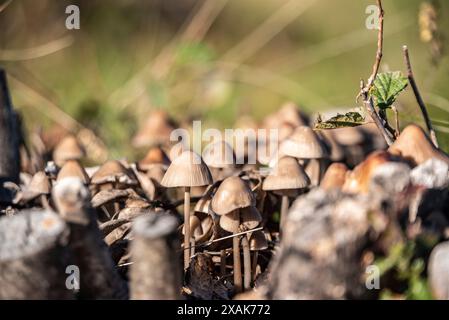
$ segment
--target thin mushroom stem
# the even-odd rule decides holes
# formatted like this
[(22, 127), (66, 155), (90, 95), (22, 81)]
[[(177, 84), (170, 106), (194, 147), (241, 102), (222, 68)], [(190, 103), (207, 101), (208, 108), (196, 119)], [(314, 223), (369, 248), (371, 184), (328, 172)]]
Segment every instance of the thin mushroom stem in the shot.
[(195, 239), (193, 236), (191, 240), (190, 255), (191, 257), (195, 255)]
[(220, 274), (221, 276), (225, 276), (226, 272), (226, 251), (227, 250), (224, 249), (220, 250)]
[(286, 219), (289, 205), (289, 200), (287, 195), (283, 195), (281, 201), (281, 205), (280, 220), (279, 224), (280, 232), (281, 233), (284, 228), (284, 224)]
[(413, 72), (409, 55), (408, 47), (404, 44), (403, 49), (404, 60), (407, 68), (407, 74), (409, 82), (412, 88), (417, 102), (419, 106), (425, 122), (430, 135), (431, 140), (435, 147), (439, 147), (435, 131), (433, 128), (431, 121), (428, 114), (427, 109), (423, 100), (420, 93), (414, 78)]
[(243, 260), (244, 268), (244, 289), (246, 290), (250, 288), (251, 282), (251, 259), (249, 245), (248, 238), (245, 236), (243, 236), (242, 239)]
[(256, 279), (257, 274), (258, 256), (258, 250), (256, 250), (253, 252), (252, 263), (252, 282), (254, 283)]
[[(240, 246), (240, 239), (237, 237), (233, 237), (233, 266), (234, 284), (235, 292), (239, 294), (242, 290), (242, 276), (241, 267)], [(240, 214), (238, 211), (238, 219), (240, 219)]]
[(189, 250), (190, 242), (190, 187), (185, 187), (184, 198), (184, 227), (185, 231), (184, 238), (184, 269), (188, 269), (190, 262), (190, 248)]

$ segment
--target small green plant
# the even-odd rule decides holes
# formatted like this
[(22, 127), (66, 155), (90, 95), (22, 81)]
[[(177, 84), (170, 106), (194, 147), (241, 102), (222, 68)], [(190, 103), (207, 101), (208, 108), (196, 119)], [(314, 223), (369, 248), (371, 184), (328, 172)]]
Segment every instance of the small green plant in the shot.
[(385, 109), (390, 108), (394, 103), (401, 92), (407, 87), (408, 83), (408, 78), (404, 76), (399, 70), (395, 72), (379, 73), (376, 78), (371, 89), (371, 95), (375, 98), (376, 106), (380, 109)]

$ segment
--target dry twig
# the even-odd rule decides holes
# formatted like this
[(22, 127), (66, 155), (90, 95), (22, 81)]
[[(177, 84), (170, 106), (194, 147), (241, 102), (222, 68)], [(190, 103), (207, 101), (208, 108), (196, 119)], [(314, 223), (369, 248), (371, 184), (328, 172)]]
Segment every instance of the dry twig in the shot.
[(430, 119), (424, 102), (421, 96), (414, 78), (409, 55), (408, 48), (407, 46), (403, 46), (403, 51), (404, 59), (407, 69), (407, 74), (409, 82), (412, 88), (418, 104), (419, 106), (425, 122), (430, 135), (430, 137), (434, 145), (438, 148), (438, 143), (435, 131), (432, 126), (431, 120)]

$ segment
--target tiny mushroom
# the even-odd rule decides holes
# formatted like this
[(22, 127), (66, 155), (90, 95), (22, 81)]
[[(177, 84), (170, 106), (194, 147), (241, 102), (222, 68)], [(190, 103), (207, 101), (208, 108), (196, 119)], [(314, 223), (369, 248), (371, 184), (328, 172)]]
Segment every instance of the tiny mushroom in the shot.
[(415, 124), (411, 124), (405, 128), (394, 143), (390, 147), (388, 150), (391, 154), (399, 156), (410, 162), (414, 166), (421, 164), (432, 158), (436, 158), (449, 164), (449, 156), (441, 150), (435, 147), (422, 128)]
[(184, 218), (185, 226), (184, 249), (184, 268), (187, 269), (190, 263), (190, 241), (191, 236), (190, 229), (190, 191), (192, 187), (206, 186), (207, 185), (212, 184), (212, 178), (209, 169), (200, 156), (192, 151), (184, 151), (181, 155), (174, 159), (168, 168), (162, 180), (161, 184), (167, 188), (184, 187)]
[(301, 190), (306, 189), (310, 184), (310, 180), (302, 167), (295, 158), (286, 156), (288, 157), (282, 157), (278, 162), (276, 166), (273, 170), (265, 179), (263, 183), (263, 190), (272, 192), (282, 196), (280, 219), (280, 231), (283, 227), (289, 206), (289, 196), (297, 196)]
[(87, 185), (89, 182), (89, 178), (85, 170), (84, 169), (77, 160), (68, 160), (62, 167), (60, 171), (58, 173), (56, 181), (59, 181), (67, 177), (75, 177), (79, 178), (82, 182), (83, 184)]
[(74, 135), (68, 135), (62, 139), (56, 146), (53, 152), (53, 159), (60, 168), (67, 160), (79, 160), (85, 156), (85, 151), (78, 141)]
[(346, 176), (349, 169), (344, 163), (336, 163), (331, 164), (327, 169), (320, 184), (320, 188), (327, 190), (336, 188), (341, 189), (345, 182)]
[[(236, 175), (225, 179), (218, 188), (211, 202), (211, 208), (214, 213), (220, 216), (220, 226), (225, 230), (234, 234), (238, 233), (241, 222), (241, 209), (251, 207), (255, 207), (256, 202), (254, 195), (246, 182)], [(237, 236), (233, 237), (234, 285), (236, 292), (240, 292), (242, 289), (242, 279), (240, 255), (240, 240)]]
[(202, 154), (204, 160), (210, 169), (214, 181), (222, 180), (230, 176), (234, 173), (235, 169), (236, 157), (233, 149), (225, 140), (220, 140), (207, 145), (204, 150)]
[(321, 167), (320, 160), (327, 157), (327, 153), (322, 142), (314, 131), (309, 127), (305, 126), (301, 126), (296, 128), (294, 132), (285, 140), (279, 145), (279, 154), (290, 156), (302, 160), (309, 160), (308, 166), (314, 165), (315, 172), (312, 172), (312, 185), (318, 185), (321, 177)]

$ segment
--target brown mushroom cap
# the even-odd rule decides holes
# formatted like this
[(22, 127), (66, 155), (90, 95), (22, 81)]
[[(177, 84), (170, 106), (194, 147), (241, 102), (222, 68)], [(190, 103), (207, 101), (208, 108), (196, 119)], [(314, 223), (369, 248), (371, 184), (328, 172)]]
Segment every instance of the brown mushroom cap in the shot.
[(138, 162), (138, 165), (139, 169), (146, 171), (147, 170), (152, 166), (155, 164), (160, 164), (168, 166), (170, 164), (170, 160), (164, 151), (159, 147), (151, 147), (144, 158)]
[(163, 178), (161, 184), (166, 187), (197, 187), (212, 184), (212, 180), (211, 173), (201, 157), (193, 151), (188, 150), (186, 151), (172, 161)]
[(75, 136), (71, 135), (68, 135), (62, 139), (56, 146), (53, 152), (53, 158), (55, 162), (58, 166), (62, 166), (66, 160), (78, 160), (85, 156), (85, 152), (82, 147), (78, 142)]
[(175, 126), (173, 121), (171, 120), (166, 112), (162, 110), (156, 110), (151, 113), (147, 118), (141, 129), (137, 133), (132, 140), (132, 145), (137, 148), (150, 146), (154, 145), (167, 143), (169, 140), (171, 132), (174, 130)]
[(236, 176), (231, 176), (233, 177), (226, 178), (220, 185), (212, 199), (211, 207), (214, 212), (219, 215), (225, 215), (235, 210), (251, 206), (255, 206), (255, 198), (252, 192), (249, 187), (240, 177)]
[(233, 167), (236, 162), (236, 157), (233, 149), (225, 140), (221, 140), (207, 145), (204, 150), (202, 154), (205, 162), (209, 167), (216, 168), (222, 168)]
[(294, 132), (286, 139), (280, 144), (279, 151), (282, 154), (286, 155), (300, 159), (320, 159), (326, 157), (327, 153), (322, 143), (316, 133), (310, 128), (306, 126), (301, 126), (296, 128)]
[(356, 166), (353, 170), (349, 172), (346, 176), (345, 182), (342, 188), (343, 192), (354, 193), (367, 193), (369, 190), (369, 184), (371, 180), (372, 175), (377, 167), (387, 162), (395, 161), (396, 160), (392, 155), (385, 151), (375, 151), (368, 156), (363, 162)]
[(241, 212), (241, 223), (244, 228), (249, 230), (252, 229), (256, 228), (260, 223), (262, 221), (262, 217), (256, 207), (251, 206), (246, 208), (241, 209), (240, 214)]
[(239, 216), (240, 216), (239, 211), (240, 210), (236, 210), (224, 215), (220, 216), (219, 223), (220, 227), (224, 230), (228, 232), (235, 233), (239, 232), (240, 221)]
[(130, 171), (125, 168), (119, 161), (115, 160), (109, 160), (100, 167), (93, 175), (91, 179), (91, 183), (98, 185), (108, 183), (120, 183), (128, 185), (134, 185), (138, 183)]
[(310, 180), (303, 168), (294, 157), (286, 157), (282, 157), (278, 162), (276, 166), (273, 170), (265, 179), (263, 183), (263, 190), (269, 191), (274, 190), (299, 189), (304, 189), (310, 185)]
[(388, 150), (391, 154), (399, 156), (410, 162), (414, 165), (418, 165), (423, 163), (432, 158), (436, 158), (449, 164), (449, 156), (434, 146), (422, 128), (415, 124), (411, 124), (406, 127), (399, 136), (396, 141), (392, 144)]
[(88, 184), (89, 182), (89, 178), (85, 170), (84, 169), (77, 160), (70, 160), (66, 162), (58, 173), (56, 181), (59, 181), (67, 177), (76, 177), (80, 179), (84, 184)]
[(321, 180), (320, 187), (326, 190), (327, 190), (335, 188), (342, 188), (345, 182), (347, 171), (348, 173), (348, 168), (345, 164), (341, 163), (332, 163), (328, 168), (325, 173), (323, 179)]
[(264, 232), (260, 230), (258, 231), (252, 232), (249, 236), (249, 243), (250, 249), (251, 251), (255, 251), (264, 250), (268, 248), (268, 243)]
[(365, 138), (362, 132), (359, 128), (360, 127), (343, 127), (345, 128), (340, 128), (329, 130), (332, 131), (334, 137), (337, 143), (344, 146), (352, 146), (356, 145), (361, 144), (364, 142)]
[(35, 174), (34, 174), (29, 184), (24, 189), (23, 196), (22, 198), (26, 200), (30, 200), (37, 197), (37, 196), (46, 194), (50, 194), (51, 190), (51, 185), (49, 180), (45, 173), (43, 171), (39, 171)]
[(194, 212), (196, 212), (208, 214), (209, 213), (210, 201), (211, 203), (214, 187), (213, 185), (209, 185), (205, 192), (200, 199), (199, 199), (194, 208)]

